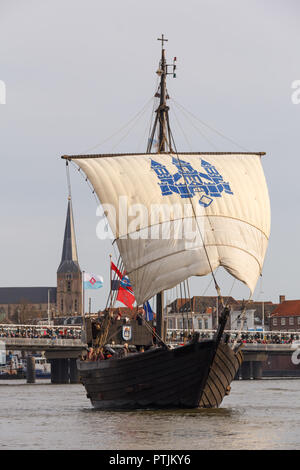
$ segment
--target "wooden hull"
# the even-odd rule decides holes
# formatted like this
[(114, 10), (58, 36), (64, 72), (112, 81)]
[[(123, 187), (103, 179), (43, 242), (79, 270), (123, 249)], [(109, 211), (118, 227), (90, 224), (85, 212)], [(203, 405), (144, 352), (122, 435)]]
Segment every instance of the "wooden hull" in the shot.
[(227, 393), (229, 385), (234, 378), (242, 360), (240, 354), (235, 354), (226, 344), (219, 344), (216, 355), (214, 355), (215, 343), (211, 340), (196, 342), (170, 350), (159, 348), (140, 353), (133, 354), (121, 359), (114, 359), (91, 362), (78, 360), (77, 365), (82, 382), (94, 407), (101, 409), (122, 409), (180, 407), (190, 408), (203, 407), (218, 407)]
[(230, 391), (230, 383), (234, 380), (243, 361), (243, 356), (241, 351), (235, 352), (227, 345), (223, 343), (220, 343), (217, 350), (214, 360), (199, 403), (199, 407), (210, 408), (214, 408), (219, 407), (225, 395), (228, 395)]

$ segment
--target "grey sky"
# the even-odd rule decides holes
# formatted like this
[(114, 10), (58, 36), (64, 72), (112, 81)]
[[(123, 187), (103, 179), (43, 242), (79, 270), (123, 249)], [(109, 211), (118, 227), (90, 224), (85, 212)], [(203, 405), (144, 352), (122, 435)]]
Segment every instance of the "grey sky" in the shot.
[[(163, 32), (169, 40), (166, 48), (168, 59), (178, 56), (177, 79), (168, 81), (169, 94), (194, 114), (251, 151), (267, 151), (263, 164), (270, 192), (272, 215), (271, 236), (264, 269), (262, 297), (276, 301), (279, 294), (286, 294), (287, 298), (300, 298), (299, 285), (299, 140), (300, 105), (291, 104), (292, 82), (300, 78), (299, 46), (300, 42), (300, 6), (298, 0), (186, 0), (153, 0), (149, 2), (138, 0), (51, 0), (41, 2), (37, 0), (0, 0), (0, 79), (6, 83), (7, 91), (6, 105), (0, 105), (1, 178), (0, 193), (1, 207), (0, 286), (56, 285), (56, 271), (60, 260), (67, 203), (65, 168), (60, 155), (81, 153), (111, 135), (140, 110), (153, 94), (161, 45), (156, 40)], [(84, 270), (104, 275), (107, 287), (93, 297), (95, 307), (103, 306), (109, 283), (109, 253), (114, 254), (109, 241), (101, 242), (96, 238), (96, 203), (85, 181), (73, 169), (71, 173), (74, 213), (80, 265)], [(145, 151), (146, 143), (145, 132), (148, 128), (151, 111), (150, 106), (138, 126), (116, 147), (121, 135), (94, 151)], [(183, 116), (174, 108), (194, 151), (213, 150), (203, 138), (189, 127)], [(235, 146), (202, 129), (220, 151), (238, 150)], [(209, 282), (208, 278), (192, 280), (192, 293), (202, 295)], [(174, 129), (178, 150), (189, 150), (180, 129), (174, 120)], [(247, 297), (248, 290), (236, 282), (231, 294), (238, 298)], [(232, 282), (228, 275), (217, 275), (224, 283), (223, 294), (228, 295)], [(260, 283), (253, 297), (258, 298)], [(206, 293), (215, 294), (211, 286)]]

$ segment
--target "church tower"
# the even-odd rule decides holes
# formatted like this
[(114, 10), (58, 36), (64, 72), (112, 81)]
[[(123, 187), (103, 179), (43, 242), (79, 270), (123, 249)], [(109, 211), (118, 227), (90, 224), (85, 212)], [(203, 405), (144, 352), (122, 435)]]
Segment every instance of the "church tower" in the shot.
[(58, 316), (78, 316), (82, 315), (82, 275), (78, 261), (76, 242), (72, 206), (71, 198), (69, 195), (65, 229), (62, 256), (60, 264), (57, 271), (57, 311)]

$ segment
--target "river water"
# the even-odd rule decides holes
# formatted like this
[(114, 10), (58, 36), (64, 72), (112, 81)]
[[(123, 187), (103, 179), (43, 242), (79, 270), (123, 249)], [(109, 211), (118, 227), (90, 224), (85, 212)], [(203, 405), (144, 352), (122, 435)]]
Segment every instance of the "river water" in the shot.
[(82, 385), (53, 385), (47, 380), (40, 380), (35, 384), (27, 384), (23, 381), (0, 381), (0, 449), (73, 449), (134, 450), (160, 449), (171, 450), (208, 450), (217, 449), (230, 450), (249, 449), (253, 450), (270, 449), (290, 450), (300, 448), (300, 379), (287, 379), (267, 380), (256, 381), (234, 381), (231, 392), (224, 400), (221, 408), (208, 410), (189, 410), (103, 411), (93, 409)]

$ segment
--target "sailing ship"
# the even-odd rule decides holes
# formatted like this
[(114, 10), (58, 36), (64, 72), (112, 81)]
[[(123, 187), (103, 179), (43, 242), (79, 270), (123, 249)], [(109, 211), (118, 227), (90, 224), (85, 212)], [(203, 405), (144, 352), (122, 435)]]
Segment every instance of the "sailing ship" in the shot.
[[(165, 39), (162, 34), (161, 58), (158, 71), (159, 83), (156, 95), (159, 101), (146, 153), (118, 154), (64, 155), (63, 159), (74, 162), (90, 182), (103, 206), (122, 260), (122, 265), (129, 279), (138, 306), (156, 296), (156, 344), (143, 352), (134, 352), (122, 357), (114, 356), (107, 360), (93, 361), (78, 359), (77, 364), (81, 379), (93, 406), (100, 409), (123, 409), (176, 407), (218, 407), (229, 390), (243, 359), (239, 345), (229, 343), (225, 328), (231, 309), (225, 305), (214, 272), (221, 265), (235, 278), (247, 285), (252, 293), (261, 273), (270, 231), (270, 207), (267, 187), (261, 163), (264, 152), (177, 152), (170, 124), (166, 79), (169, 74), (175, 75), (176, 61), (168, 65), (165, 54)], [(192, 276), (204, 276), (212, 273), (218, 296), (219, 306), (223, 305), (219, 318), (217, 330), (213, 338), (203, 339), (196, 332), (186, 344), (171, 349), (166, 342), (166, 328), (164, 316), (164, 291), (170, 289)], [(137, 224), (130, 224), (128, 207), (146, 208), (147, 217), (139, 217)], [(106, 323), (94, 344), (102, 347), (108, 339), (108, 328), (111, 315), (108, 310)]]

